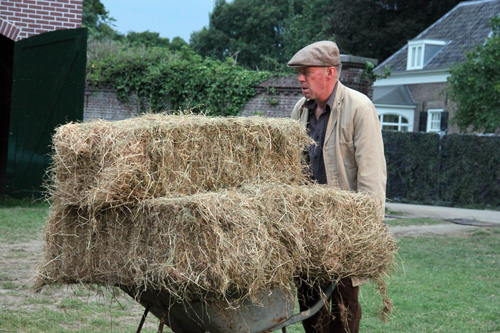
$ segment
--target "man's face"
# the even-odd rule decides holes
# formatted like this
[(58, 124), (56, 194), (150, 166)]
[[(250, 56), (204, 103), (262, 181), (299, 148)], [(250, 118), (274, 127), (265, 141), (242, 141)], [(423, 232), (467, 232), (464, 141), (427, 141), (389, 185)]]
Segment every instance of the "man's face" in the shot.
[(328, 97), (330, 92), (325, 93), (328, 88), (327, 84), (328, 80), (328, 67), (300, 67), (298, 69), (299, 75), (298, 80), (301, 86), (302, 92), (305, 97), (309, 99), (313, 99), (324, 98), (325, 94), (327, 94), (326, 98)]

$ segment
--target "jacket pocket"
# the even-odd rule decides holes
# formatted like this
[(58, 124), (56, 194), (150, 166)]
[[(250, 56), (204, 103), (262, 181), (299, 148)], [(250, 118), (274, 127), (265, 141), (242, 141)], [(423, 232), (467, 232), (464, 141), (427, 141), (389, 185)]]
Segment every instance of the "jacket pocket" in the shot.
[(352, 169), (356, 169), (358, 167), (357, 166), (355, 158), (355, 151), (353, 142), (349, 142), (344, 142), (340, 144), (340, 148), (344, 166), (345, 164), (346, 168)]

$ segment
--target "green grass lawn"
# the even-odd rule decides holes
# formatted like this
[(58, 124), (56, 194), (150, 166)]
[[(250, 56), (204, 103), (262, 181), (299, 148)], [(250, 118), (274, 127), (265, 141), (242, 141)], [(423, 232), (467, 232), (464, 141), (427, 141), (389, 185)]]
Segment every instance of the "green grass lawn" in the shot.
[[(375, 286), (369, 284), (361, 287), (361, 298), (364, 311), (361, 326), (361, 332), (500, 332), (500, 229), (472, 228), (470, 233), (444, 236), (428, 236), (401, 238), (398, 242), (400, 249), (394, 274), (388, 281), (388, 292), (394, 303), (394, 309), (387, 323), (379, 320), (377, 314), (381, 301)], [(40, 294), (32, 294), (26, 291), (27, 285), (9, 276), (14, 273), (0, 265), (0, 331), (31, 332), (91, 332), (135, 332), (143, 309), (127, 296), (121, 296), (114, 299), (108, 290), (100, 299), (94, 298), (96, 292), (79, 287), (65, 297), (54, 300), (59, 288), (49, 288)], [(15, 247), (22, 242), (39, 239), (44, 220), (47, 215), (47, 205), (0, 205), (0, 241), (3, 249), (2, 258), (13, 257), (26, 258), (33, 255)], [(399, 225), (438, 223), (440, 221), (415, 221), (411, 219), (396, 220)], [(145, 332), (154, 332), (159, 320), (149, 315)], [(297, 324), (288, 328), (288, 332), (303, 332), (301, 325)], [(18, 302), (10, 301), (17, 296)], [(6, 252), (9, 247), (13, 249)]]
[(41, 202), (33, 203), (24, 201), (12, 200), (2, 198), (0, 201), (0, 241), (4, 242), (13, 243), (34, 239), (40, 239), (40, 236), (44, 222), (48, 214), (48, 204)]
[[(50, 292), (42, 296), (33, 297), (17, 308), (0, 309), (0, 332), (126, 332), (135, 332), (141, 318), (140, 306), (132, 299), (121, 299), (119, 303), (112, 301), (111, 295), (107, 293), (99, 300), (92, 300), (93, 296), (86, 299), (69, 294), (67, 299), (56, 302), (50, 301)], [(142, 332), (148, 333), (155, 332), (158, 326), (158, 321), (151, 316), (151, 323)], [(165, 329), (166, 333), (171, 331)]]
[(400, 261), (388, 285), (389, 295), (393, 300), (394, 308), (391, 318), (386, 324), (375, 318), (378, 303), (374, 287), (364, 286), (362, 292), (365, 314), (362, 324), (363, 331), (376, 332), (500, 332), (500, 229), (477, 229), (465, 235), (455, 236), (440, 236), (399, 239), (399, 251)]

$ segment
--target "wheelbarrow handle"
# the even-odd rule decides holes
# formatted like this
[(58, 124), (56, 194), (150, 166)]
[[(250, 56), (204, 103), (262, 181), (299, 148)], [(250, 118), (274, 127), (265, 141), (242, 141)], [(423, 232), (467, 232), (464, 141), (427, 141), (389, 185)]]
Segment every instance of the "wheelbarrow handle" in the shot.
[(285, 320), (271, 327), (266, 331), (270, 331), (275, 330), (300, 322), (309, 318), (316, 314), (325, 304), (325, 303), (330, 297), (335, 287), (335, 283), (332, 282), (325, 291), (325, 297), (320, 299), (314, 306), (308, 309), (296, 314)]

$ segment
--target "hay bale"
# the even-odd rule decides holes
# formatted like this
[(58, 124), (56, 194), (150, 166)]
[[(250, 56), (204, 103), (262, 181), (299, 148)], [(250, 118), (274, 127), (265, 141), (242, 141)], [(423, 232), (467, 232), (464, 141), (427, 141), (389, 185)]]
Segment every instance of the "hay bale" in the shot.
[(85, 123), (72, 123), (59, 127), (53, 137), (53, 165), (50, 172), (49, 191), (51, 198), (56, 204), (66, 206), (116, 205), (133, 204), (142, 200), (170, 195), (188, 195), (205, 191), (217, 191), (224, 188), (237, 187), (245, 183), (259, 183), (263, 181), (291, 184), (302, 184), (307, 181), (304, 171), (303, 151), (310, 141), (303, 126), (295, 120), (257, 117), (240, 117), (228, 118), (191, 115), (169, 115), (152, 114), (116, 122), (96, 121)]
[(235, 294), (240, 298), (253, 297), (257, 292), (275, 287), (283, 289), (294, 288), (294, 277), (308, 275), (311, 281), (325, 281), (346, 277), (368, 278), (380, 282), (392, 266), (396, 244), (377, 214), (377, 205), (367, 195), (335, 190), (330, 187), (318, 185), (303, 186), (278, 184), (262, 184), (178, 197), (164, 197), (141, 201), (135, 206), (120, 206), (112, 208), (54, 205), (45, 229), (46, 257), (36, 276), (36, 285), (68, 283), (89, 283), (103, 285), (124, 285), (142, 290), (151, 288), (168, 292), (183, 300), (204, 299), (221, 299)]
[(380, 284), (381, 292), (385, 295), (384, 277), (392, 267), (396, 244), (377, 214), (379, 208), (367, 195), (341, 191), (329, 187), (309, 184), (303, 152), (311, 142), (303, 125), (291, 119), (245, 118), (213, 118), (191, 115), (174, 116), (148, 115), (137, 118), (116, 122), (99, 121), (61, 126), (53, 137), (53, 165), (50, 172), (49, 191), (53, 205), (44, 231), (46, 242), (44, 260), (34, 277), (35, 289), (50, 284), (95, 284), (105, 286), (125, 286), (135, 290), (153, 289), (175, 295), (180, 301), (254, 298), (260, 291), (272, 288), (292, 290), (297, 276), (307, 277), (310, 283), (323, 282), (346, 277), (369, 278)]

